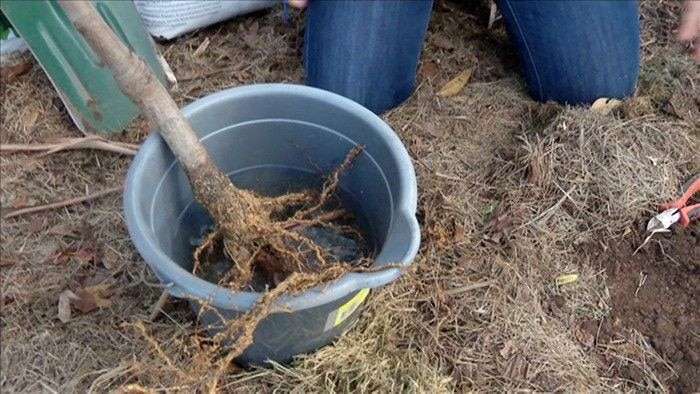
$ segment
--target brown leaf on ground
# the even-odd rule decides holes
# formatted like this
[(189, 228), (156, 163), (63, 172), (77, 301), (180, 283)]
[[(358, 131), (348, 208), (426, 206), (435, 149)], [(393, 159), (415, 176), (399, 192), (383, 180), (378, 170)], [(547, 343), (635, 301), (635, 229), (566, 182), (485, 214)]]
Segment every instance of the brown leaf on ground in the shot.
[(102, 257), (102, 265), (106, 268), (111, 271), (116, 271), (121, 267), (120, 260), (120, 256), (111, 248), (107, 247), (104, 251)]
[(25, 128), (29, 129), (35, 125), (39, 117), (39, 111), (35, 110), (30, 110), (24, 114), (22, 118), (23, 123), (25, 127)]
[(497, 243), (509, 237), (509, 235), (515, 226), (516, 217), (522, 214), (521, 210), (515, 210), (515, 212), (509, 208), (504, 208), (500, 204), (495, 210), (491, 216), (485, 227), (486, 231), (485, 238)]
[(78, 235), (78, 229), (73, 224), (67, 223), (62, 223), (57, 225), (50, 228), (47, 232), (47, 234), (52, 235), (69, 236), (74, 237)]
[(241, 36), (243, 41), (248, 47), (253, 48), (257, 47), (257, 42), (259, 26), (258, 21), (254, 21), (250, 26), (247, 31), (243, 32)]
[(436, 63), (431, 61), (426, 61), (422, 63), (420, 70), (420, 74), (423, 79), (430, 79), (434, 77), (438, 74), (438, 67)]
[(455, 47), (451, 40), (445, 36), (441, 34), (436, 34), (432, 37), (432, 41), (435, 46), (439, 48), (447, 50), (451, 50)]
[(28, 196), (24, 195), (18, 195), (13, 201), (10, 207), (16, 209), (22, 208), (27, 206), (31, 204), (33, 201), (33, 199), (30, 199)]
[(8, 258), (7, 257), (3, 257), (1, 258), (0, 259), (0, 267), (8, 267), (16, 264), (17, 262), (17, 260)]
[(79, 290), (76, 294), (77, 298), (72, 302), (76, 309), (83, 313), (88, 313), (100, 308), (105, 308), (112, 305), (112, 301), (108, 298), (109, 292), (106, 286), (98, 285), (89, 287)]
[(464, 225), (458, 221), (454, 219), (454, 225), (453, 238), (454, 242), (460, 243), (465, 241), (466, 239), (466, 230)]
[(696, 122), (700, 122), (700, 105), (692, 95), (682, 92), (676, 92), (669, 100), (670, 111), (675, 116), (691, 123)]
[(647, 115), (653, 114), (655, 110), (655, 107), (653, 102), (649, 96), (636, 96), (631, 99), (626, 101), (622, 108), (623, 112), (627, 118), (639, 117)]
[(73, 253), (73, 257), (74, 257), (82, 264), (86, 264), (98, 261), (98, 252), (92, 248), (88, 247), (86, 248), (81, 248), (77, 250)]
[(462, 72), (456, 77), (444, 85), (442, 89), (437, 93), (438, 96), (445, 97), (451, 97), (459, 94), (462, 90), (468, 83), (470, 79), (473, 72), (473, 67)]
[(4, 66), (1, 68), (0, 75), (2, 75), (3, 82), (8, 83), (12, 82), (18, 77), (26, 73), (31, 69), (33, 64), (31, 60), (27, 60), (20, 63), (9, 66)]
[(38, 217), (34, 217), (30, 222), (27, 229), (32, 233), (37, 233), (42, 230), (43, 230), (47, 223), (46, 218)]
[(61, 265), (67, 263), (70, 259), (73, 254), (71, 249), (60, 249), (53, 252), (46, 260), (49, 261), (53, 264)]

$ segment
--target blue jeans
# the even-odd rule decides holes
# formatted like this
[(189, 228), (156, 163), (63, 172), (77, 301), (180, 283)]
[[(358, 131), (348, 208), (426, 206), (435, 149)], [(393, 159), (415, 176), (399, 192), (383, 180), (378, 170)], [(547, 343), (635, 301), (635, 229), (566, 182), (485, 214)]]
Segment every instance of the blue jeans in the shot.
[[(622, 98), (633, 94), (639, 71), (639, 15), (637, 1), (597, 0), (548, 1), (544, 0), (498, 0), (510, 37), (517, 49), (527, 85), (532, 96), (539, 101), (552, 100), (570, 104), (589, 103), (600, 97)], [(304, 58), (307, 84), (339, 93), (356, 101), (378, 114), (396, 106), (409, 97), (414, 88), (418, 62), (432, 8), (432, 0), (395, 1), (311, 0), (308, 9)]]

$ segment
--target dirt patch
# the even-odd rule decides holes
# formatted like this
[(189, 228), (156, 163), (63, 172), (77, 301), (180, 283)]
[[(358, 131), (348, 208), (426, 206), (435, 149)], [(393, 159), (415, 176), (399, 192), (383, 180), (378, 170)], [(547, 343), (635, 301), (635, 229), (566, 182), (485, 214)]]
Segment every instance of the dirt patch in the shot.
[(612, 311), (609, 317), (597, 324), (586, 323), (583, 328), (596, 339), (598, 349), (601, 353), (600, 361), (604, 363), (603, 370), (607, 370), (618, 377), (639, 383), (644, 383), (640, 368), (633, 363), (622, 363), (607, 356), (605, 350), (616, 342), (628, 340), (631, 330), (637, 330), (649, 346), (661, 356), (660, 360), (649, 360), (659, 379), (671, 392), (697, 392), (700, 388), (700, 291), (700, 225), (692, 229), (682, 230), (670, 235), (659, 237), (634, 255), (635, 250), (641, 241), (641, 236), (632, 237), (609, 245), (607, 251), (600, 251), (595, 257), (607, 271)]

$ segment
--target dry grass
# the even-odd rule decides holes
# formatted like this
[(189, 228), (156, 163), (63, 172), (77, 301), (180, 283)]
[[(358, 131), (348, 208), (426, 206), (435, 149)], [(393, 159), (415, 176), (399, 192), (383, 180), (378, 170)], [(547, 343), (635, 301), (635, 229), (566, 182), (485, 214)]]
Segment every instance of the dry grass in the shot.
[[(488, 32), (480, 8), (476, 14), (451, 3), (440, 3), (433, 18), (416, 95), (385, 117), (410, 150), (419, 179), (420, 215), (424, 241), (413, 272), (371, 297), (359, 323), (335, 345), (302, 357), (292, 365), (228, 374), (218, 385), (230, 391), (410, 391), (414, 392), (534, 390), (599, 390), (660, 389), (657, 354), (639, 337), (624, 338), (603, 352), (612, 358), (639, 366), (643, 376), (636, 383), (608, 375), (579, 336), (578, 325), (582, 319), (606, 316), (610, 309), (605, 277), (585, 251), (634, 229), (659, 201), (671, 197), (688, 174), (700, 171), (698, 126), (692, 111), (698, 85), (698, 69), (688, 61), (666, 31), (676, 23), (674, 2), (644, 2), (645, 63), (637, 99), (627, 102), (623, 111), (602, 117), (583, 109), (533, 103), (526, 95), (501, 26)], [(161, 290), (128, 239), (123, 222), (120, 197), (112, 195), (85, 205), (2, 221), (2, 389), (8, 391), (109, 391), (131, 383), (158, 390), (189, 391), (200, 383), (179, 379), (135, 326), (146, 319)], [(278, 10), (224, 23), (164, 45), (166, 57), (180, 79), (176, 99), (182, 104), (222, 88), (255, 82), (301, 81), (298, 19), (286, 27)], [(130, 158), (109, 154), (74, 150), (40, 158), (29, 155), (0, 156), (2, 207), (49, 202), (115, 186), (123, 180)], [(2, 142), (29, 143), (79, 135), (40, 69), (36, 68), (3, 89)], [(141, 324), (177, 368), (187, 372), (203, 347), (185, 303), (174, 303), (157, 322)], [(83, 288), (97, 282), (110, 284), (112, 305), (61, 324), (56, 318), (57, 297), (62, 290)], [(476, 67), (472, 81), (460, 95), (448, 99), (434, 96), (442, 85), (467, 67)], [(146, 126), (137, 123), (119, 140), (138, 143), (146, 135)], [(579, 273), (577, 283), (556, 287), (553, 279), (564, 273)], [(455, 37), (453, 49), (442, 47), (440, 37)], [(193, 54), (207, 37), (211, 43), (199, 57)]]

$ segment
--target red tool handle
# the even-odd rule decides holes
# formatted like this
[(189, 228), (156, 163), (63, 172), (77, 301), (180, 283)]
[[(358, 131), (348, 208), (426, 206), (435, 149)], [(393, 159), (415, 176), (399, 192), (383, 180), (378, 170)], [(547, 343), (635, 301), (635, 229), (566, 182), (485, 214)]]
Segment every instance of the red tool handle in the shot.
[(692, 221), (700, 219), (700, 204), (696, 204), (679, 209), (680, 218), (678, 223), (683, 227), (687, 227), (690, 223)]
[(680, 217), (679, 224), (684, 227), (688, 226), (691, 220), (695, 220), (700, 219), (700, 204), (696, 204), (687, 206), (688, 202), (696, 193), (700, 193), (700, 175), (699, 175), (690, 180), (690, 185), (679, 199), (673, 202), (659, 206), (661, 211), (674, 208), (679, 210)]

